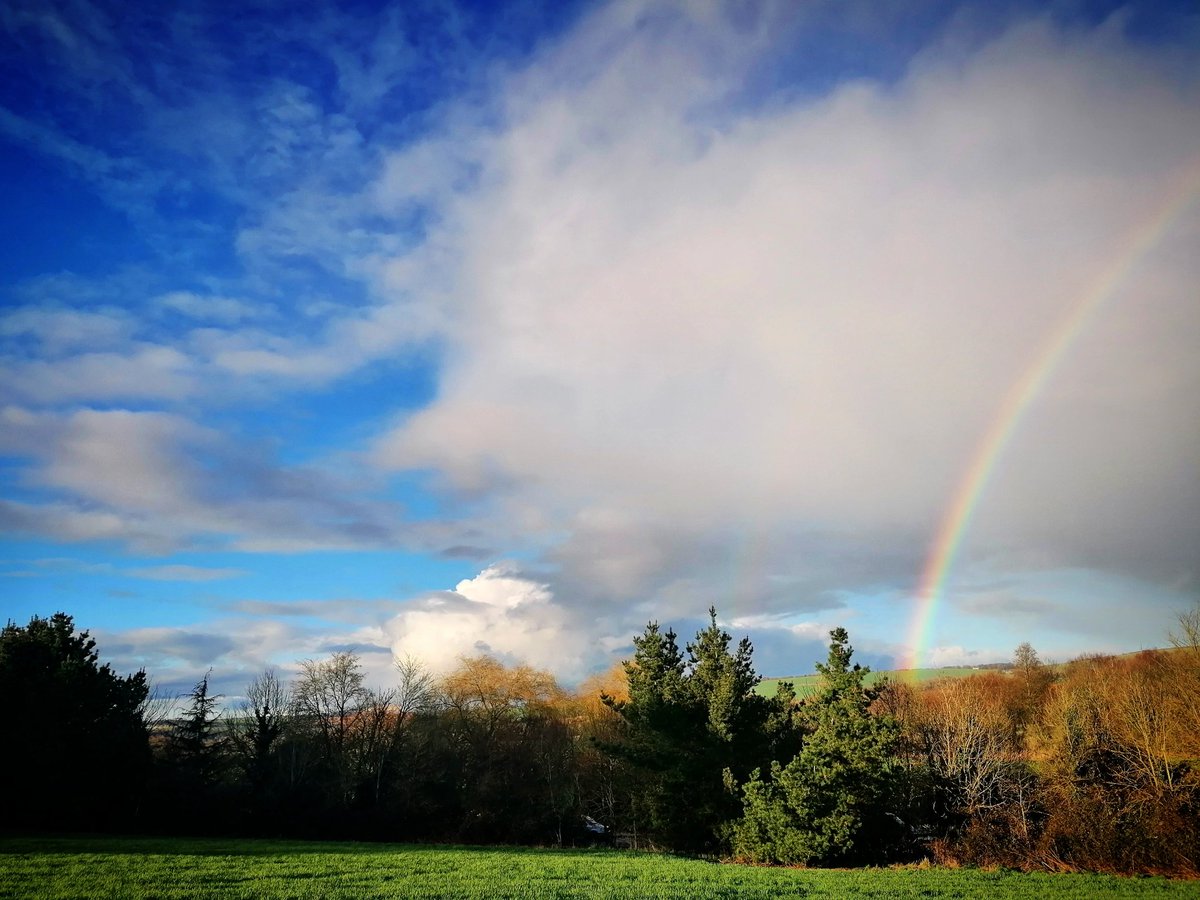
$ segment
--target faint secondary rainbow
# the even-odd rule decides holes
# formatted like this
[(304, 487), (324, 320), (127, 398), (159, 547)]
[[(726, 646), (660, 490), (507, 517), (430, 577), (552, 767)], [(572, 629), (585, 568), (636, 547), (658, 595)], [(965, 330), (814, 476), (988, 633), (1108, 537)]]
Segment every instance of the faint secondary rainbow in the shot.
[(923, 567), (907, 643), (910, 652), (903, 666), (918, 669), (924, 660), (933, 622), (944, 593), (946, 581), (974, 513), (1000, 457), (1009, 444), (1025, 411), (1044, 387), (1090, 319), (1116, 291), (1146, 252), (1156, 244), (1177, 218), (1200, 193), (1200, 160), (1187, 167), (1181, 182), (1176, 184), (1167, 202), (1131, 231), (1126, 246), (1100, 273), (1093, 284), (1047, 338), (1030, 365), (1007, 392), (989, 426), (980, 439), (941, 522)]

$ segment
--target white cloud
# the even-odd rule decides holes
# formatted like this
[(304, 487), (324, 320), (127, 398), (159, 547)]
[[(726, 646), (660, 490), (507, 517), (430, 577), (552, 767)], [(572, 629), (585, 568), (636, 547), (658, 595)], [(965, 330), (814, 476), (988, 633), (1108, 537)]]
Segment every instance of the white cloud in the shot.
[(99, 312), (68, 309), (51, 309), (31, 307), (20, 307), (0, 316), (0, 337), (32, 336), (39, 341), (43, 353), (54, 357), (68, 350), (82, 348), (93, 350), (110, 346), (123, 346), (133, 331), (132, 321), (124, 311), (112, 309)]
[(797, 637), (823, 641), (828, 640), (829, 634), (832, 629), (830, 626), (814, 622), (803, 622), (789, 626), (788, 630)]
[(590, 638), (574, 614), (557, 602), (546, 585), (524, 576), (512, 566), (499, 564), (490, 566), (474, 578), (460, 581), (453, 591), (418, 600), (390, 621), (385, 629), (392, 637), (392, 649), (397, 658), (411, 655), (437, 671), (447, 671), (456, 665), (459, 659), (486, 653), (511, 662), (522, 662), (569, 677), (580, 677), (593, 662)]
[(235, 298), (217, 295), (207, 295), (186, 291), (174, 291), (158, 297), (157, 302), (160, 306), (183, 314), (193, 319), (223, 323), (236, 323), (249, 319), (257, 318), (270, 311), (261, 305)]
[(0, 381), (6, 384), (12, 398), (34, 403), (57, 404), (93, 400), (182, 400), (200, 390), (193, 363), (184, 353), (172, 347), (135, 341), (118, 352), (82, 352), (60, 359), (0, 360)]
[[(494, 500), (492, 513), (532, 541), (553, 544), (556, 596), (669, 602), (678, 586), (727, 585), (740, 561), (728, 536), (761, 535), (754, 603), (776, 610), (812, 603), (831, 587), (915, 586), (925, 547), (1004, 395), (1031, 365), (1049, 334), (1174, 197), (1184, 176), (1200, 164), (1197, 84), (1161, 58), (1126, 41), (1117, 26), (1061, 33), (1043, 20), (1015, 27), (978, 51), (945, 58), (932, 49), (896, 84), (850, 83), (827, 95), (715, 114), (757, 44), (683, 15), (639, 29), (612, 12), (600, 15), (502, 87), (506, 122), (483, 147), (478, 186), (450, 193), (427, 249), (396, 260), (391, 287), (410, 291), (452, 259), (453, 283), (446, 367), (437, 400), (380, 440), (376, 456), (386, 467), (439, 469), (454, 488)], [(984, 498), (967, 554), (1026, 561), (1036, 548), (1044, 566), (1108, 566), (1158, 580), (1195, 570), (1200, 483), (1192, 476), (1200, 444), (1194, 401), (1200, 382), (1200, 311), (1193, 302), (1200, 213), (1194, 206), (1170, 224), (1047, 378)], [(437, 172), (408, 156), (388, 171)]]

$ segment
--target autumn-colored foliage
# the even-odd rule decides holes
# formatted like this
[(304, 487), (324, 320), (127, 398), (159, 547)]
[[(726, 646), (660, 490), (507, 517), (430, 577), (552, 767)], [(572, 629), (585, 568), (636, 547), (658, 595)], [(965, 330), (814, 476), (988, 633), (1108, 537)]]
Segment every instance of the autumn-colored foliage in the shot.
[(1200, 859), (1200, 777), (1195, 717), (1190, 714), (1196, 699), (1179, 691), (1195, 673), (1187, 656), (1150, 651), (1130, 657), (1082, 659), (1070, 665), (1049, 695), (1035, 751), (1041, 766), (1047, 817), (1037, 856), (1047, 866), (1137, 872), (1195, 873)]
[[(70, 758), (81, 772), (119, 745), (139, 767), (108, 766), (109, 781), (92, 793), (141, 798), (124, 810), (137, 830), (566, 845), (600, 843), (734, 855), (755, 861), (818, 864), (918, 860), (1048, 871), (1082, 870), (1200, 877), (1200, 608), (1181, 617), (1172, 649), (1046, 665), (1029, 643), (1020, 645), (1009, 668), (923, 683), (868, 682), (866, 671), (850, 664), (849, 635), (835, 628), (820, 688), (802, 699), (785, 683), (773, 698), (759, 695), (749, 640), (736, 643), (715, 618), (684, 645), (653, 622), (635, 639), (633, 657), (568, 690), (546, 671), (484, 655), (461, 659), (449, 672), (435, 674), (413, 659), (397, 661), (392, 686), (370, 689), (358, 656), (345, 651), (301, 663), (291, 685), (269, 670), (251, 683), (241, 706), (218, 714), (206, 678), (195, 688), (187, 716), (154, 723), (160, 740), (148, 742), (144, 674), (119, 679), (98, 663), (92, 643), (64, 616), (5, 629), (0, 654), (25, 721), (40, 722), (55, 741), (10, 740), (9, 756), (35, 772), (49, 760)], [(48, 808), (34, 817), (33, 786), (18, 785), (14, 810), (48, 828), (83, 821)], [(112, 721), (73, 715), (91, 691), (125, 711)]]
[(1083, 658), (1053, 669), (1020, 657), (1008, 675), (992, 673), (929, 685), (917, 691), (899, 692), (890, 700), (905, 727), (907, 753), (919, 762), (928, 781), (922, 799), (933, 803), (923, 811), (932, 824), (931, 851), (942, 861), (1015, 866), (1032, 869), (1196, 874), (1200, 851), (1200, 714), (1197, 707), (1200, 654), (1183, 647), (1174, 651), (1149, 651), (1129, 656)]

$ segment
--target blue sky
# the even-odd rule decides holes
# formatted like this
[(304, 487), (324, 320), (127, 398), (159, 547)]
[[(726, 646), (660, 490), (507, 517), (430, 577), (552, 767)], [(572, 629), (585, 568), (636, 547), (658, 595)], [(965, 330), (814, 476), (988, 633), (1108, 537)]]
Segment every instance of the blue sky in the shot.
[(383, 683), (394, 655), (413, 654), (437, 669), (476, 651), (532, 662), (573, 681), (621, 656), (648, 618), (691, 631), (711, 603), (734, 631), (752, 635), (765, 674), (808, 672), (832, 626), (845, 624), (865, 661), (884, 668), (904, 656), (920, 573), (956, 486), (1007, 391), (1104, 270), (1166, 209), (1177, 209), (1090, 318), (1019, 423), (963, 538), (931, 636), (930, 663), (1003, 660), (1024, 639), (1052, 658), (1164, 644), (1175, 615), (1200, 599), (1200, 393), (1198, 265), (1200, 158), (1200, 19), (1191, 3), (838, 3), (182, 4), (15, 2), (0, 10), (0, 571), (5, 618), (70, 611), (120, 669), (145, 666), (171, 691), (208, 670), (230, 696), (257, 671), (353, 646)]

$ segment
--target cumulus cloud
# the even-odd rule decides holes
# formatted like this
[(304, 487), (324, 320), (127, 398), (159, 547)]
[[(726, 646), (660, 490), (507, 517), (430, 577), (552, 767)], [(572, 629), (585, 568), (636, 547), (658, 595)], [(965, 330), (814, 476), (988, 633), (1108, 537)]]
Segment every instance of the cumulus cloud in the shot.
[(453, 592), (442, 592), (413, 602), (385, 626), (392, 639), (392, 651), (397, 657), (414, 656), (438, 672), (453, 668), (460, 658), (488, 654), (509, 662), (523, 662), (570, 677), (580, 677), (594, 662), (590, 631), (575, 613), (558, 603), (547, 586), (526, 576), (512, 565), (498, 564), (486, 568), (478, 576), (458, 582)]
[[(1112, 294), (1047, 378), (984, 497), (963, 561), (1004, 558), (1030, 569), (1083, 565), (1163, 580), (1196, 570), (1198, 534), (1200, 427), (1193, 400), (1200, 385), (1200, 313), (1193, 301), (1200, 211), (1193, 203), (1114, 279), (1111, 266), (1178, 197), (1200, 165), (1197, 85), (1176, 59), (1136, 46), (1116, 21), (1095, 29), (1061, 29), (1042, 19), (1018, 24), (978, 48), (923, 52), (894, 83), (851, 82), (822, 96), (729, 102), (764, 36), (677, 11), (646, 19), (605, 9), (502, 88), (503, 126), (482, 143), (479, 178), (438, 207), (448, 224), (390, 272), (393, 289), (411, 291), (446, 259), (454, 260), (446, 363), (437, 400), (379, 440), (376, 457), (385, 467), (440, 470), (452, 489), (492, 499), (495, 511), (560, 566), (554, 594), (673, 609), (672, 596), (748, 588), (748, 602), (770, 609), (837, 607), (837, 589), (914, 588), (928, 541), (1007, 390), (1030, 368), (1049, 334), (1092, 292)], [(389, 166), (378, 190), (404, 197), (396, 172), (438, 170), (418, 152)], [(730, 537), (750, 534), (746, 556)]]

